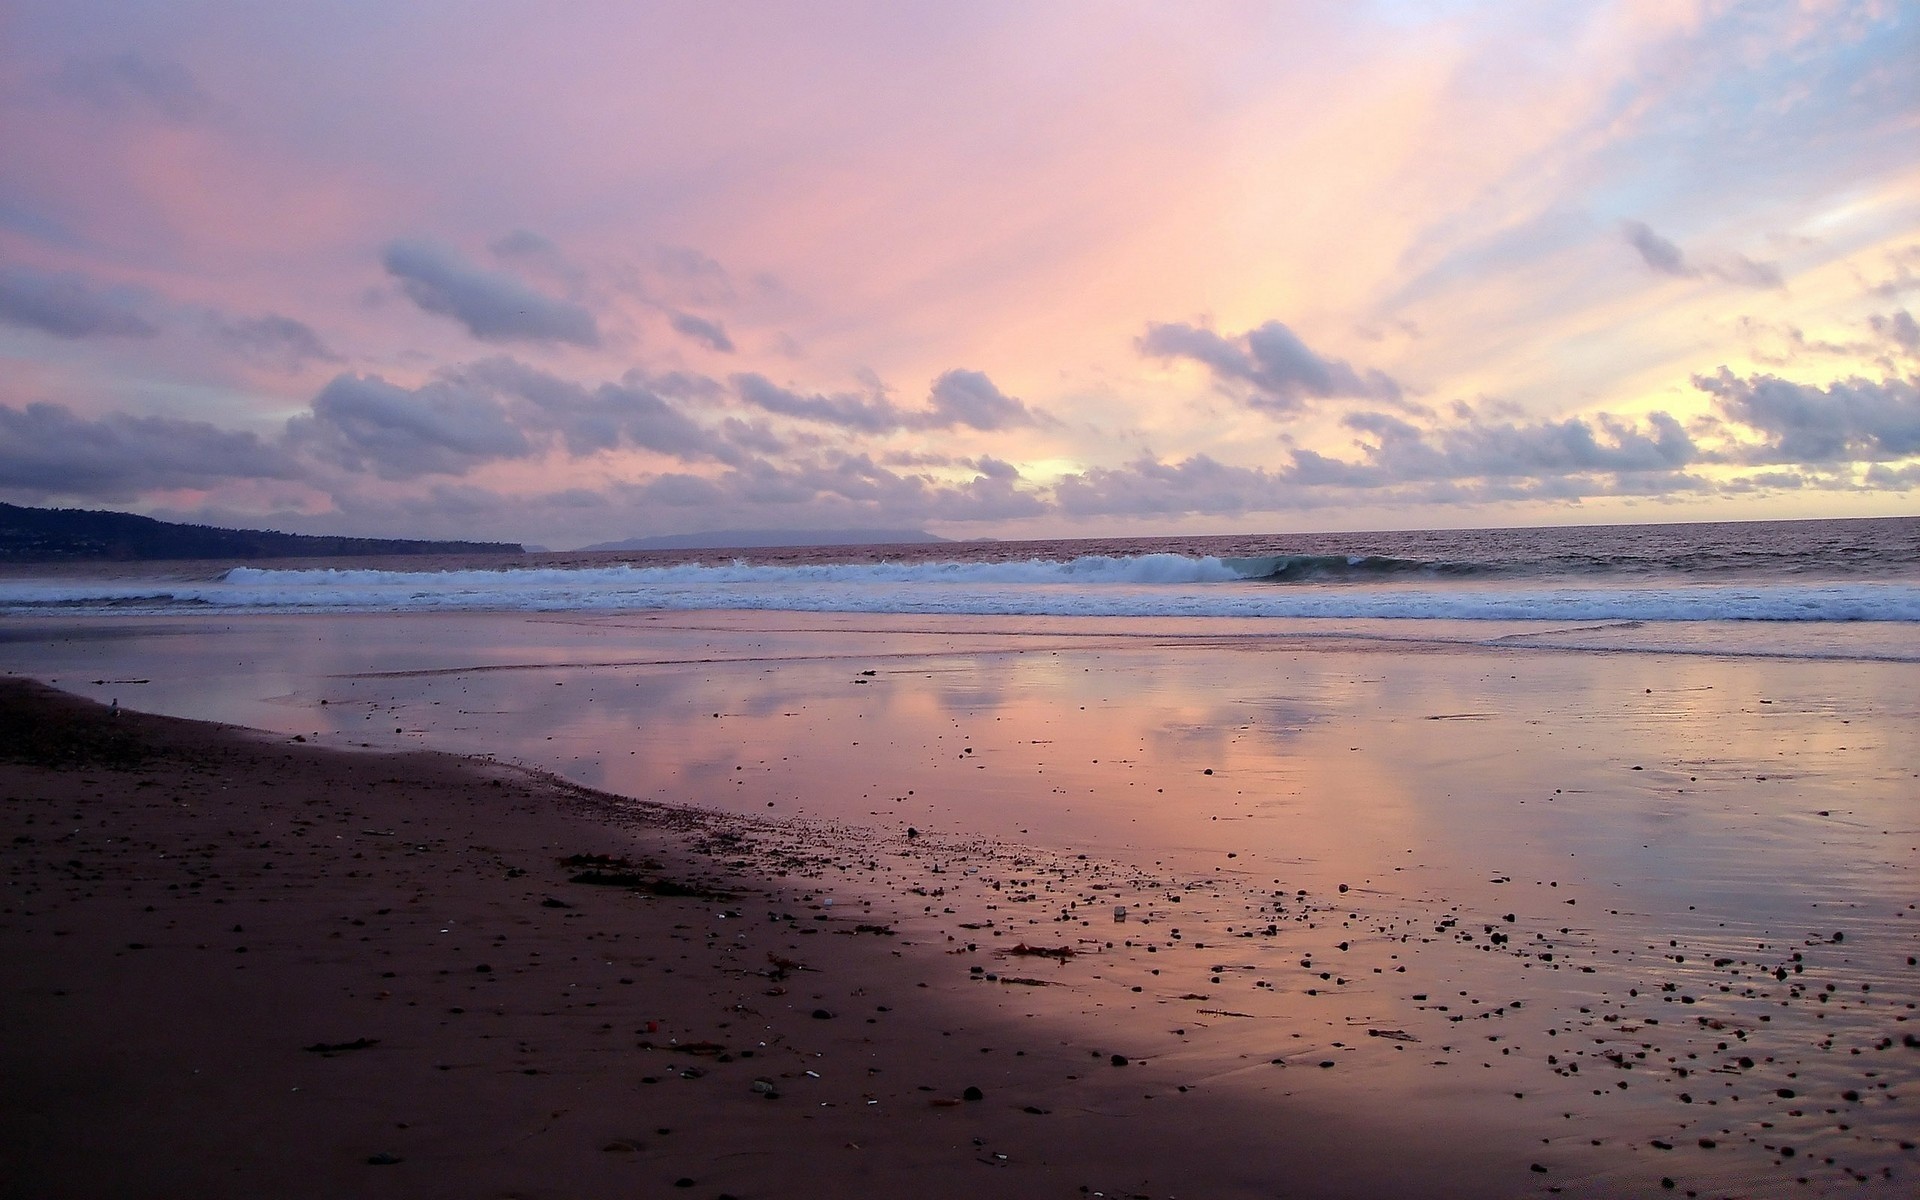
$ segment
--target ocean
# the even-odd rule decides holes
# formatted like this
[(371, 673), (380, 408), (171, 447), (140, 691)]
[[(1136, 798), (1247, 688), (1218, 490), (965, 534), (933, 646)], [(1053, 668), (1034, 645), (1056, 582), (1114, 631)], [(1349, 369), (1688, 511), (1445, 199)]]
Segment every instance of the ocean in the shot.
[(1228, 618), (1288, 634), (1516, 642), (1531, 638), (1553, 648), (1912, 659), (1920, 656), (1920, 518), (1869, 519), (1285, 535), (1239, 535), (600, 553), (222, 564), (148, 564), (12, 569), (0, 576), (0, 613), (168, 613), (423, 612), (626, 613), (719, 610), (1130, 620), (1141, 627)]
[(419, 610), (600, 611), (727, 609), (1004, 615), (1607, 620), (1920, 621), (1920, 518), (1284, 535), (1238, 535), (674, 551), (535, 554), (520, 558), (352, 559), (267, 565), (142, 564), (64, 572), (16, 568), (0, 581), (0, 607), (11, 610), (52, 607), (157, 612), (195, 605), (234, 610), (415, 611)]

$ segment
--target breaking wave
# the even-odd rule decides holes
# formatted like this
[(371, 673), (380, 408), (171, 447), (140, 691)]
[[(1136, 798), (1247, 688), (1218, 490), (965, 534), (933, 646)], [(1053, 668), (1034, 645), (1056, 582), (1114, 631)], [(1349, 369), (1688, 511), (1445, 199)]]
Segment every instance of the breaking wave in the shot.
[(1797, 622), (1920, 621), (1920, 583), (1884, 580), (1811, 582), (1595, 582), (1562, 575), (1529, 580), (1474, 566), (1381, 556), (1299, 555), (1223, 557), (1156, 553), (1028, 560), (769, 564), (744, 561), (666, 566), (598, 565), (428, 571), (238, 567), (206, 580), (104, 579), (0, 580), (0, 607), (15, 609), (305, 611), (616, 611), (742, 609), (829, 612), (1119, 617), (1188, 617), (1610, 621), (1790, 621)]

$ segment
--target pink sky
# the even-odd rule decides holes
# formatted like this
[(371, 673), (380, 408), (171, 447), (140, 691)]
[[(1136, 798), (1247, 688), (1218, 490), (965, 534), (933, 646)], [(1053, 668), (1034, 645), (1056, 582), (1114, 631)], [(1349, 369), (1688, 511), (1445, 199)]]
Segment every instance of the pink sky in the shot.
[(920, 527), (959, 537), (1910, 514), (1920, 482), (1920, 33), (1911, 3), (1653, 4), (186, 4), (9, 3), (0, 22), (0, 499), (320, 532), (497, 538), (553, 545), (720, 527)]

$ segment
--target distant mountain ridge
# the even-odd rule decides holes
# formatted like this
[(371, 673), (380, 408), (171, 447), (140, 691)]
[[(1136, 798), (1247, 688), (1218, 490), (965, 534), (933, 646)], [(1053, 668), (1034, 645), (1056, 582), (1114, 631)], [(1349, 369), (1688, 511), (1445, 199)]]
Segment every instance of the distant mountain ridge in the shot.
[(512, 543), (386, 539), (306, 535), (172, 523), (123, 512), (68, 509), (41, 509), (0, 503), (0, 562), (117, 561), (452, 554), (521, 554), (523, 547)]
[(750, 548), (799, 546), (917, 544), (945, 542), (949, 540), (920, 530), (883, 529), (798, 530), (762, 530), (729, 530), (632, 538), (582, 547), (581, 551), (621, 551)]

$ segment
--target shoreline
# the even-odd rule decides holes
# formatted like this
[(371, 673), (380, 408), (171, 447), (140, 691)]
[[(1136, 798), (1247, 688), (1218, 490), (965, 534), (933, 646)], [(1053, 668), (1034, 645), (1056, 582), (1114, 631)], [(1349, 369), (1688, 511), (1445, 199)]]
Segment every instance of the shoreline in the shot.
[[(3, 1194), (24, 1197), (136, 1195), (827, 1196), (868, 1188), (926, 1194), (1253, 1196), (1283, 1185), (1306, 1195), (1493, 1195), (1523, 1187), (1498, 1153), (1376, 1142), (1376, 1133), (1298, 1112), (1284, 1129), (1228, 1091), (1181, 1085), (1149, 1059), (1115, 1066), (1112, 1034), (1064, 1040), (959, 994), (975, 983), (936, 947), (883, 932), (865, 908), (754, 877), (723, 816), (636, 822), (575, 789), (446, 755), (324, 750), (242, 730), (109, 710), (29, 683), (0, 681), (10, 731), (4, 753), (9, 880), (0, 947), (12, 966), (5, 999)], [(587, 871), (637, 875), (693, 896), (569, 881)], [(574, 855), (609, 855), (621, 862), (562, 864)]]
[[(138, 1096), (23, 1113), (24, 1129), (73, 1130), (49, 1160), (94, 1172), (93, 1141), (186, 1146), (264, 1192), (313, 1176), (313, 1194), (555, 1196), (646, 1193), (692, 1178), (694, 1195), (972, 1194), (1182, 1196), (1591, 1196), (1649, 1192), (1731, 1197), (1906, 1185), (1916, 1162), (1903, 1096), (1915, 1084), (1915, 879), (1904, 782), (1914, 776), (1910, 667), (1450, 649), (1413, 655), (1263, 640), (1037, 639), (975, 623), (704, 617), (690, 620), (286, 619), (76, 627), (76, 639), (7, 645), (16, 666), (103, 699), (276, 730), (225, 729), (40, 699), (89, 729), (143, 729), (172, 750), (125, 770), (8, 764), (13, 881), (0, 949), (40, 974), (9, 1000), (8, 1021), (33, 1032), (87, 1024), (55, 1053), (7, 1061), (8, 1078), (133, 1080)], [(252, 1038), (224, 1090), (198, 1090), (191, 1047), (241, 1032)], [(140, 1114), (172, 1104), (201, 1122), (260, 1109), (255, 1142), (222, 1141), (183, 1118), (158, 1138)], [(572, 881), (584, 872), (669, 880), (691, 896)], [(56, 938), (22, 888), (92, 922)], [(88, 978), (84, 1005), (56, 996), (51, 971)], [(146, 994), (185, 1031), (144, 1030)], [(206, 1168), (169, 1191), (227, 1194)], [(223, 923), (235, 903), (275, 917)]]

